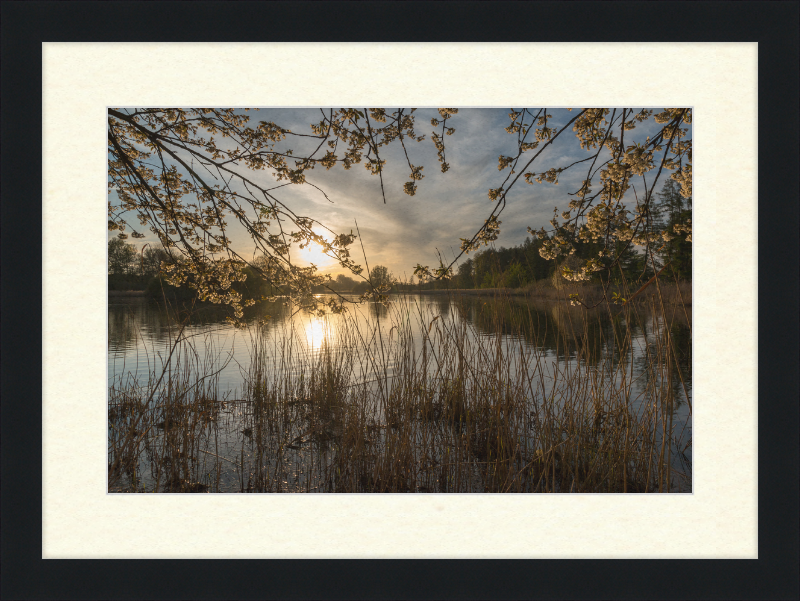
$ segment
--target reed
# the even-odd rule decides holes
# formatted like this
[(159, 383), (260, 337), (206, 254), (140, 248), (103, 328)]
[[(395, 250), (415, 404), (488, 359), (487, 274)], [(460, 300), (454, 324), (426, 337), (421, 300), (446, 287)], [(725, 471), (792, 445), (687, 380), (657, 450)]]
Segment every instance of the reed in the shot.
[[(256, 324), (247, 331), (252, 360), (242, 375), (241, 394), (220, 396), (215, 378), (224, 364), (210, 342), (176, 335), (171, 358), (152, 370), (147, 382), (118, 379), (109, 391), (109, 490), (177, 492), (665, 492), (691, 489), (691, 464), (685, 452), (692, 442), (690, 432), (674, 423), (675, 397), (691, 398), (680, 364), (685, 361), (686, 326), (679, 307), (667, 311), (663, 297), (649, 295), (623, 308), (607, 304), (591, 312), (562, 302), (551, 305), (554, 328), (523, 304), (502, 296), (477, 308), (454, 295), (449, 312), (428, 312), (409, 297), (396, 296), (388, 307), (372, 307), (377, 319), (365, 320), (356, 310), (334, 324), (336, 341), (309, 353), (304, 333), (293, 328), (278, 338)], [(543, 351), (535, 337), (555, 339), (556, 353)], [(471, 324), (479, 320), (498, 335), (482, 336)], [(634, 336), (635, 325), (646, 330), (645, 338)]]

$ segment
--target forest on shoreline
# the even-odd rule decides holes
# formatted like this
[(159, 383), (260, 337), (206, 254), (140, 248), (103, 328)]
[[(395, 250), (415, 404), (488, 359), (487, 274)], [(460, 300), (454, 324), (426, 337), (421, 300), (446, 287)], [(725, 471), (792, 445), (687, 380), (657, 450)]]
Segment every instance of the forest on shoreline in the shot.
[[(575, 286), (562, 277), (561, 267), (574, 268), (601, 250), (603, 242), (577, 244), (574, 253), (559, 261), (544, 259), (540, 252), (548, 239), (543, 237), (529, 237), (522, 244), (507, 248), (490, 246), (460, 263), (451, 276), (438, 279), (411, 278), (406, 281), (397, 278), (383, 265), (374, 266), (367, 277), (358, 280), (343, 274), (332, 277), (326, 285), (314, 286), (313, 293), (330, 292), (364, 294), (370, 289), (370, 283), (376, 287), (387, 286), (394, 292), (420, 292), (442, 290), (474, 290), (499, 289), (528, 291)], [(194, 290), (186, 286), (177, 288), (167, 284), (162, 272), (163, 265), (173, 260), (165, 250), (146, 244), (140, 249), (116, 237), (108, 242), (108, 291), (144, 291), (146, 295), (157, 297), (167, 296), (188, 299), (194, 296)], [(621, 252), (616, 275), (596, 275), (585, 284), (591, 285), (645, 282), (654, 275), (654, 268), (669, 267), (671, 276), (678, 281), (692, 281), (692, 245), (685, 235), (676, 234), (672, 239), (665, 241), (659, 237), (649, 248), (631, 248)], [(673, 181), (668, 179), (652, 212), (651, 227), (653, 231), (670, 230), (677, 231), (691, 219), (691, 199), (684, 199)], [(265, 281), (256, 271), (247, 265), (244, 269), (247, 277), (243, 282), (233, 282), (232, 288), (244, 294), (266, 297), (285, 294), (284, 290)]]

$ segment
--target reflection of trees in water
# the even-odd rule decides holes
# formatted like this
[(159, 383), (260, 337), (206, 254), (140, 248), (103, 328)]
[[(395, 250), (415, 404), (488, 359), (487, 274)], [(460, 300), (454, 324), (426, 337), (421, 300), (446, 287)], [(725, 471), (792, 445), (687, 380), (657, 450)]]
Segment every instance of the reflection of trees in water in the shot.
[(607, 313), (596, 310), (587, 311), (560, 303), (554, 303), (550, 310), (558, 334), (556, 338), (564, 347), (564, 356), (578, 355), (589, 364), (597, 364), (603, 356), (603, 352), (605, 345), (614, 347), (613, 328)]
[(185, 310), (179, 307), (167, 306), (163, 304), (145, 299), (139, 300), (125, 304), (109, 305), (109, 339), (111, 344), (129, 344), (141, 336), (155, 340), (169, 340), (177, 335), (182, 320), (186, 317)]
[(128, 307), (124, 305), (108, 305), (108, 328), (109, 344), (110, 348), (114, 349), (122, 347), (127, 347), (129, 343), (133, 341), (137, 333), (137, 329), (135, 326), (135, 320), (127, 311)]
[[(666, 361), (663, 321), (654, 318), (655, 313), (646, 306), (605, 307), (589, 310), (560, 303), (533, 302), (519, 298), (451, 297), (443, 295), (425, 298), (424, 304), (449, 321), (465, 320), (480, 336), (503, 336), (523, 340), (529, 345), (553, 355), (559, 360), (579, 360), (587, 365), (609, 364), (617, 370), (642, 374), (648, 386), (662, 386), (669, 379), (676, 408), (685, 404), (684, 384), (691, 390), (691, 328), (683, 308), (668, 311), (667, 321), (676, 356)], [(112, 353), (136, 345), (139, 337), (153, 341), (167, 341), (180, 327), (178, 320), (185, 318), (191, 308), (191, 326), (221, 324), (228, 313), (227, 308), (209, 304), (197, 307), (157, 304), (140, 298), (109, 304), (109, 348)], [(290, 319), (292, 313), (287, 300), (280, 299), (245, 309), (245, 319), (252, 323), (268, 315), (265, 332), (279, 326)], [(388, 306), (370, 302), (365, 311), (368, 321), (379, 322), (387, 329), (396, 322), (404, 322), (409, 318), (408, 307), (397, 301)]]
[[(141, 336), (158, 341), (167, 340), (175, 336), (184, 322), (197, 327), (223, 323), (230, 314), (229, 309), (220, 305), (206, 304), (199, 306), (153, 301), (149, 299), (133, 298), (115, 302), (108, 305), (108, 330), (110, 350), (125, 349), (135, 345)], [(287, 301), (279, 300), (266, 302), (245, 309), (245, 321), (251, 323), (267, 318), (263, 323), (267, 331), (291, 316)]]
[(691, 385), (691, 329), (684, 309), (675, 307), (666, 317), (675, 354), (668, 353), (667, 338), (660, 318), (655, 318), (656, 312), (646, 306), (605, 307), (589, 310), (560, 303), (540, 303), (514, 299), (489, 299), (477, 297), (462, 297), (453, 301), (463, 319), (469, 322), (479, 334), (486, 336), (503, 335), (523, 338), (528, 344), (553, 353), (559, 359), (577, 358), (589, 365), (598, 365), (602, 360), (627, 371), (632, 360), (634, 372), (646, 374), (648, 384), (661, 386), (669, 379), (670, 393), (676, 409), (685, 403), (684, 383), (688, 390)]
[(152, 333), (156, 336), (160, 336), (163, 330), (161, 313), (153, 310), (153, 304), (141, 299), (137, 299), (134, 301), (109, 304), (108, 309), (108, 332), (110, 349), (125, 349), (135, 344), (143, 329)]
[(666, 408), (674, 414), (679, 409), (687, 404), (686, 395), (691, 387), (691, 328), (687, 320), (686, 314), (676, 310), (669, 314), (665, 320), (654, 313), (648, 313), (640, 319), (645, 344), (642, 352), (637, 355), (634, 361), (637, 371), (646, 375), (645, 395), (649, 397), (655, 394), (655, 389), (659, 390), (660, 397), (666, 400)]
[(369, 314), (378, 319), (385, 318), (389, 317), (389, 307), (381, 303), (373, 302), (369, 302)]
[(660, 398), (660, 405), (665, 414), (676, 415), (679, 410), (687, 405), (686, 395), (684, 390), (683, 383), (689, 386), (686, 375), (675, 367), (675, 363), (670, 353), (666, 353), (661, 349), (657, 349), (656, 343), (649, 343), (648, 352), (635, 359), (637, 370), (647, 376), (647, 385), (644, 390), (644, 395), (646, 399)]
[(522, 301), (471, 299), (458, 299), (460, 312), (475, 328), (481, 335), (495, 335), (499, 332), (504, 335), (523, 338), (528, 344), (551, 352), (562, 358), (579, 356), (587, 362), (594, 363), (600, 360), (606, 339), (613, 339), (613, 328), (607, 315), (599, 311), (584, 312), (582, 309), (554, 303), (544, 305)]
[[(205, 303), (201, 305), (193, 306), (189, 304), (177, 305), (169, 305), (165, 311), (181, 322), (187, 319), (194, 325), (208, 325), (222, 323), (231, 316), (230, 308), (220, 304)], [(279, 299), (272, 301), (262, 301), (253, 306), (244, 308), (244, 322), (251, 323), (266, 317), (269, 322), (279, 322), (289, 318), (291, 314), (288, 299)], [(159, 302), (159, 310), (164, 311), (164, 305)]]
[(448, 295), (440, 295), (435, 297), (435, 302), (440, 315), (444, 318), (449, 315), (452, 302)]
[(676, 354), (678, 364), (685, 376), (691, 378), (692, 361), (691, 329), (687, 324), (675, 322), (670, 325), (670, 334)]

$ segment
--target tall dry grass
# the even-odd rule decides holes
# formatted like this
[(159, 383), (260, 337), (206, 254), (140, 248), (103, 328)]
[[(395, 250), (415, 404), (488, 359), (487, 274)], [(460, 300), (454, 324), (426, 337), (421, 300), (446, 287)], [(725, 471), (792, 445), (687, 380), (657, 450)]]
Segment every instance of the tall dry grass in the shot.
[[(144, 382), (118, 380), (110, 389), (109, 434), (109, 491), (211, 492), (664, 492), (691, 489), (690, 432), (674, 420), (676, 394), (689, 400), (690, 390), (679, 365), (685, 358), (677, 345), (663, 296), (650, 295), (624, 308), (607, 305), (591, 312), (562, 303), (551, 305), (552, 321), (543, 323), (539, 314), (504, 297), (481, 306), (481, 314), (456, 297), (451, 311), (436, 314), (401, 296), (387, 308), (375, 308), (380, 318), (365, 322), (352, 315), (336, 324), (335, 342), (309, 354), (303, 333), (294, 329), (278, 340), (256, 325), (249, 330), (251, 354), (249, 367), (242, 373), (241, 398), (220, 397), (215, 378), (222, 366), (215, 361), (210, 342), (176, 336), (171, 357)], [(497, 336), (482, 335), (465, 316), (471, 311)], [(635, 324), (650, 324), (643, 343)], [(600, 321), (606, 324), (606, 338), (597, 340)], [(550, 351), (536, 340), (549, 336)]]

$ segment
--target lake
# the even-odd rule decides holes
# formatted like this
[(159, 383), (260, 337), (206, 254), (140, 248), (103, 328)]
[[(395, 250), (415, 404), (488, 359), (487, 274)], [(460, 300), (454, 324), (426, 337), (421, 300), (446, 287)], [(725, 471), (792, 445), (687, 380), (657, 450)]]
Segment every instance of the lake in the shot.
[[(640, 492), (628, 472), (640, 473), (646, 491), (691, 492), (691, 308), (670, 306), (666, 316), (646, 304), (629, 311), (613, 306), (586, 311), (560, 302), (536, 302), (522, 297), (428, 295), (392, 295), (388, 306), (372, 303), (351, 306), (347, 314), (318, 316), (293, 309), (286, 300), (265, 303), (246, 312), (247, 327), (238, 330), (224, 321), (224, 308), (200, 308), (184, 327), (180, 310), (139, 297), (110, 297), (108, 309), (109, 461), (120, 454), (127, 428), (135, 432), (136, 461), (108, 489), (112, 491), (338, 491), (479, 492), (483, 491)], [(181, 412), (179, 433), (169, 422), (178, 383), (182, 381), (179, 398), (193, 398), (194, 409)], [(615, 448), (642, 454), (647, 441), (650, 457), (625, 458), (622, 467), (603, 467)], [(137, 417), (121, 409), (135, 394), (148, 413)], [(361, 404), (354, 414), (340, 398), (352, 394)], [(403, 472), (383, 464), (389, 455), (405, 465)], [(325, 373), (331, 374), (327, 393), (319, 387)], [(343, 449), (349, 444), (349, 463), (342, 464)], [(343, 443), (358, 429), (359, 442)], [(184, 342), (172, 351), (179, 332)]]

